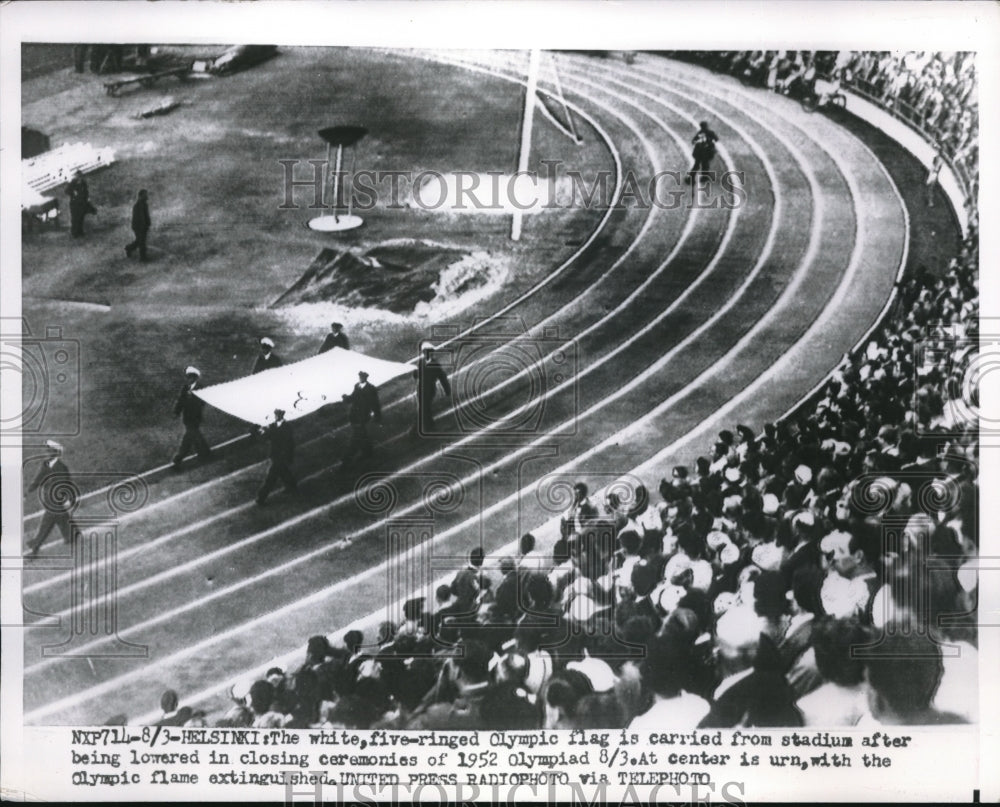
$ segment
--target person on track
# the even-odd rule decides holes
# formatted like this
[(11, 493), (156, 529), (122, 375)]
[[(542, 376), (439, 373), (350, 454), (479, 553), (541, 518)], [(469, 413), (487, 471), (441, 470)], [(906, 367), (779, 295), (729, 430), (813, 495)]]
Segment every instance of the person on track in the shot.
[(701, 178), (709, 172), (711, 162), (716, 152), (715, 144), (718, 140), (718, 136), (711, 130), (707, 122), (702, 121), (696, 134), (693, 139), (693, 153), (694, 163), (691, 173), (692, 182), (700, 182)]
[(410, 433), (414, 436), (418, 433), (426, 435), (434, 432), (433, 400), (436, 396), (438, 385), (446, 396), (451, 396), (451, 388), (446, 374), (444, 370), (434, 357), (434, 349), (430, 342), (425, 342), (422, 346), (422, 355), (418, 362), (418, 368), (414, 373), (418, 387), (418, 423)]
[(291, 470), (295, 447), (292, 425), (284, 419), (285, 411), (277, 407), (274, 411), (274, 422), (259, 430), (270, 441), (270, 463), (266, 477), (256, 496), (256, 501), (259, 506), (263, 506), (280, 478), (286, 490), (292, 493), (297, 492), (297, 482)]
[(356, 458), (367, 459), (372, 455), (372, 444), (367, 425), (373, 420), (376, 424), (381, 424), (381, 410), (377, 389), (368, 382), (369, 374), (360, 370), (359, 380), (350, 395), (344, 395), (343, 400), (350, 402), (349, 419), (351, 427), (351, 434), (349, 443), (341, 464), (341, 469), (347, 468)]
[(181, 416), (185, 431), (180, 446), (173, 459), (173, 469), (178, 471), (186, 456), (194, 449), (203, 461), (208, 460), (212, 452), (200, 430), (203, 414), (204, 402), (194, 393), (200, 382), (200, 372), (196, 367), (188, 366), (185, 372), (186, 381), (182, 387), (174, 407), (174, 417)]
[(324, 353), (336, 347), (346, 350), (350, 350), (349, 340), (347, 336), (343, 331), (343, 325), (338, 322), (332, 322), (330, 332), (326, 336), (317, 354)]
[(48, 455), (28, 489), (29, 493), (41, 489), (40, 500), (45, 510), (35, 537), (28, 545), (28, 549), (25, 553), (25, 557), (35, 557), (50, 535), (53, 528), (58, 526), (66, 544), (72, 543), (76, 537), (76, 528), (71, 515), (77, 503), (77, 492), (68, 469), (62, 459), (64, 447), (55, 441), (49, 440), (46, 445)]
[(259, 340), (260, 351), (251, 374), (256, 374), (271, 369), (282, 366), (283, 363), (279, 356), (273, 352), (274, 346), (273, 340), (268, 337), (264, 337)]

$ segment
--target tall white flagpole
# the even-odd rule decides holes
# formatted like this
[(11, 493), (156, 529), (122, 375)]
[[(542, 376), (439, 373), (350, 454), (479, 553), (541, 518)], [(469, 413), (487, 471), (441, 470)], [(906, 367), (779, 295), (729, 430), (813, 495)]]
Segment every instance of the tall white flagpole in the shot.
[[(537, 80), (540, 58), (540, 51), (533, 48), (530, 52), (524, 110), (522, 121), (518, 173), (513, 184), (509, 186), (513, 194), (519, 177), (528, 171), (534, 111), (536, 99)], [(515, 205), (512, 222), (511, 239), (515, 241), (520, 240), (523, 211)]]

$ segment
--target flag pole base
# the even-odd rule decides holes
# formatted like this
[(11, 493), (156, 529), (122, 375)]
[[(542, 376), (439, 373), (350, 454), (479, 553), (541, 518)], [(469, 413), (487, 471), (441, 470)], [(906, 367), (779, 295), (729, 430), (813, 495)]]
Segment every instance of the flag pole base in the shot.
[(314, 231), (330, 233), (352, 230), (362, 226), (363, 220), (361, 217), (353, 215), (342, 215), (336, 216), (330, 215), (315, 217), (308, 222), (308, 227)]

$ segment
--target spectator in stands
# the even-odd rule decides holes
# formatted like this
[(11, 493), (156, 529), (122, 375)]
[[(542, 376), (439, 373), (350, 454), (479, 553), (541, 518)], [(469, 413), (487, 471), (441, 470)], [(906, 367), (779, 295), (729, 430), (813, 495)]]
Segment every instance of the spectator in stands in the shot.
[[(479, 642), (463, 640), (460, 644), (462, 656), (455, 661), (453, 668), (456, 674), (452, 681), (439, 680), (435, 700), (411, 720), (407, 728), (411, 730), (469, 730), (478, 728), (482, 725), (481, 710), (483, 699), (490, 688), (488, 664), (489, 652), (486, 646)], [(449, 698), (441, 691), (448, 689), (449, 685), (454, 689), (454, 696)]]
[(589, 678), (581, 672), (573, 669), (566, 669), (551, 679), (545, 690), (545, 712), (544, 729), (572, 729), (580, 727), (577, 722), (577, 708), (581, 699), (593, 691)]
[(780, 659), (770, 638), (761, 634), (763, 620), (750, 609), (744, 606), (730, 609), (719, 620), (716, 627), (716, 644), (722, 680), (713, 693), (711, 710), (700, 723), (701, 728), (717, 728), (743, 726), (801, 726), (801, 715), (794, 706), (794, 697), (780, 669)]
[(938, 710), (932, 704), (943, 674), (941, 647), (923, 633), (905, 633), (887, 633), (877, 637), (877, 654), (874, 647), (866, 660), (867, 704), (868, 710), (859, 720), (858, 727), (878, 725), (927, 725), (965, 723), (959, 715)]
[(871, 635), (856, 618), (840, 619), (826, 617), (817, 621), (812, 632), (816, 664), (824, 683), (812, 692), (798, 699), (797, 706), (802, 713), (805, 726), (813, 727), (854, 726), (866, 711), (867, 693), (864, 684), (864, 664), (859, 658), (852, 658), (852, 651), (871, 643)]
[(641, 667), (643, 684), (652, 693), (653, 703), (648, 709), (629, 723), (629, 730), (648, 731), (665, 729), (690, 730), (697, 727), (710, 711), (709, 703), (702, 698), (684, 690), (691, 678), (691, 648), (684, 642), (673, 635), (654, 637), (649, 647), (649, 652)]
[(597, 509), (591, 502), (588, 495), (589, 489), (585, 482), (578, 482), (573, 485), (573, 500), (570, 506), (563, 515), (561, 522), (561, 532), (563, 536), (567, 537), (574, 533), (581, 534), (585, 531), (587, 522), (596, 519), (598, 515)]
[(154, 725), (159, 726), (181, 726), (185, 725), (192, 715), (192, 709), (187, 706), (178, 708), (179, 701), (177, 693), (171, 689), (167, 689), (162, 695), (160, 701), (160, 705), (163, 715)]
[(874, 566), (877, 561), (877, 552), (866, 531), (860, 529), (854, 533), (835, 531), (825, 537), (820, 545), (829, 566), (822, 588), (821, 594), (824, 611), (829, 615), (840, 618), (857, 617), (870, 624), (872, 600), (881, 583)]

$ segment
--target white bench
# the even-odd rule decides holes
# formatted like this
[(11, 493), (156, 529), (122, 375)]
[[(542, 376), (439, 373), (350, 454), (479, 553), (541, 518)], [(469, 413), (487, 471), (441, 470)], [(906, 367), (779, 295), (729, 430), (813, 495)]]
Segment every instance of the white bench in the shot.
[(40, 193), (70, 182), (77, 171), (86, 174), (115, 163), (114, 152), (110, 147), (99, 149), (84, 143), (65, 144), (65, 145), (22, 162), (22, 180), (24, 185)]

